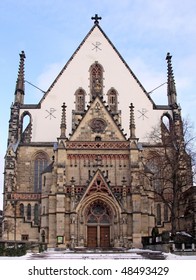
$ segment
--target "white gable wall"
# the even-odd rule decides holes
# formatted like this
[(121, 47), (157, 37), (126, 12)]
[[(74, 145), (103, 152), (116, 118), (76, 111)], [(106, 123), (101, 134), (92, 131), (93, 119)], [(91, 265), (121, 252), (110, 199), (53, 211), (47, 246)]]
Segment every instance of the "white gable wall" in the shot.
[[(56, 141), (56, 138), (60, 136), (60, 129), (62, 106), (63, 102), (65, 102), (67, 106), (67, 137), (71, 130), (72, 110), (75, 109), (75, 97), (74, 93), (80, 86), (87, 92), (86, 101), (89, 101), (90, 88), (89, 71), (90, 66), (96, 61), (102, 65), (104, 70), (103, 77), (104, 77), (103, 86), (104, 98), (107, 102), (107, 92), (113, 86), (119, 93), (118, 97), (119, 105), (118, 109), (122, 111), (122, 126), (129, 137), (129, 106), (132, 101), (135, 108), (136, 137), (140, 137), (140, 141), (146, 141), (145, 137), (153, 127), (157, 125), (164, 111), (160, 110), (153, 110), (153, 105), (121, 59), (97, 26), (95, 27), (84, 43), (80, 48), (56, 82), (41, 104), (41, 109), (29, 109), (33, 121), (32, 140), (34, 142), (51, 142)], [(97, 42), (100, 43), (99, 48), (101, 49), (94, 49)]]

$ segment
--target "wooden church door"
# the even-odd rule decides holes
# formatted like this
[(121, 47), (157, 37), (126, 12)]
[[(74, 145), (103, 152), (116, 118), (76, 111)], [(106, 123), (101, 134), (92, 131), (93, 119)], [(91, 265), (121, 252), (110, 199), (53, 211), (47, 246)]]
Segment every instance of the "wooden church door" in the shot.
[(109, 248), (110, 246), (110, 226), (100, 226), (100, 247), (105, 248)]
[(89, 208), (87, 213), (87, 247), (92, 248), (100, 247), (102, 248), (106, 248), (110, 247), (110, 233), (111, 215), (110, 211), (106, 204), (99, 200), (98, 200), (94, 202), (93, 202)]
[(88, 226), (87, 229), (87, 247), (92, 248), (96, 248), (97, 246), (97, 226)]

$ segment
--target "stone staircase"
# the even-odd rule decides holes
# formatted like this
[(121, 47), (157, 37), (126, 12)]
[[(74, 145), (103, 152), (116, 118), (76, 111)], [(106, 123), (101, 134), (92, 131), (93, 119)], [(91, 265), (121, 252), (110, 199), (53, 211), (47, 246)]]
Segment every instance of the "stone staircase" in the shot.
[(71, 259), (69, 260), (76, 259), (93, 259), (91, 260), (98, 259), (139, 259), (160, 260), (164, 260), (165, 256), (162, 252), (158, 251), (144, 250), (137, 249), (129, 250), (102, 250), (96, 249), (94, 250), (84, 250), (86, 251), (78, 250), (73, 250), (75, 251), (67, 250), (51, 250), (45, 251), (41, 253), (30, 253), (26, 255), (26, 259), (32, 260), (45, 259)]

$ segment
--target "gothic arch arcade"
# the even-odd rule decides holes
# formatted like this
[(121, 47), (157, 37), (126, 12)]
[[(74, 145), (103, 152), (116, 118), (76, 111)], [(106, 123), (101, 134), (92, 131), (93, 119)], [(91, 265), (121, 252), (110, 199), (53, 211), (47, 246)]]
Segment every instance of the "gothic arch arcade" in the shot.
[(104, 194), (94, 194), (84, 200), (78, 210), (79, 223), (78, 224), (78, 234), (79, 242), (80, 244), (82, 239), (85, 247), (92, 248), (105, 248), (114, 247), (116, 242), (122, 234), (120, 230), (120, 215), (121, 211), (119, 206), (112, 198), (107, 196)]

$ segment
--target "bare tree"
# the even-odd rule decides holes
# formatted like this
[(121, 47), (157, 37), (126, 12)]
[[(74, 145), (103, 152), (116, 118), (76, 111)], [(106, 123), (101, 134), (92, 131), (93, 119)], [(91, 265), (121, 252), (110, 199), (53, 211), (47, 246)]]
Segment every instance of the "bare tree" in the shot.
[(171, 123), (165, 124), (162, 120), (161, 126), (154, 128), (148, 137), (151, 143), (150, 147), (144, 151), (143, 163), (145, 172), (144, 173), (148, 178), (150, 182), (150, 188), (153, 193), (154, 191), (155, 198), (166, 205), (170, 211), (171, 217), (171, 232), (174, 236), (179, 229), (178, 224), (179, 217), (180, 217), (185, 206), (184, 203), (184, 196), (187, 190), (193, 186), (193, 180), (196, 168), (195, 159), (195, 136), (193, 136), (193, 127), (189, 120), (179, 121), (178, 125)]

